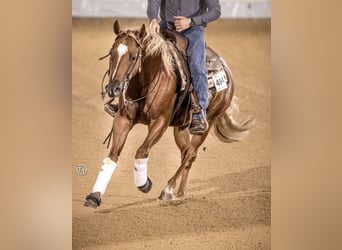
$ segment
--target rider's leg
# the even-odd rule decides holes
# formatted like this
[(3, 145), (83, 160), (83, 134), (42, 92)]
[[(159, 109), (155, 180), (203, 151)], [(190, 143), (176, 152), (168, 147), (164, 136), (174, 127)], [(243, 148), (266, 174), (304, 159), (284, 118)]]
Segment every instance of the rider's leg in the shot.
[(196, 26), (184, 31), (183, 33), (188, 39), (189, 43), (187, 51), (189, 59), (188, 60), (192, 81), (194, 85), (194, 89), (198, 99), (198, 103), (202, 111), (193, 115), (193, 121), (191, 126), (190, 131), (196, 134), (201, 134), (207, 129), (206, 114), (207, 102), (208, 96), (208, 92), (207, 71), (205, 65), (205, 52), (204, 29), (202, 26)]

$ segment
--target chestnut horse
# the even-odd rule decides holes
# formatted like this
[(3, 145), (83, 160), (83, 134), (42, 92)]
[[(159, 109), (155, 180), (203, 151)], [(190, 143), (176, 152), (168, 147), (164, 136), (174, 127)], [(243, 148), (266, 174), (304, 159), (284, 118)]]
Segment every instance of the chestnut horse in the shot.
[[(190, 135), (188, 127), (190, 120), (189, 110), (182, 106), (175, 118), (173, 112), (177, 98), (179, 75), (176, 74), (174, 61), (176, 56), (174, 45), (169, 41), (164, 40), (160, 34), (147, 30), (144, 24), (139, 29), (127, 30), (121, 30), (119, 23), (115, 21), (113, 27), (114, 32), (117, 36), (109, 52), (105, 57), (109, 56), (109, 68), (104, 76), (108, 75), (109, 81), (103, 94), (112, 97), (112, 100), (118, 97), (118, 103), (112, 106), (115, 111), (112, 130), (112, 142), (109, 154), (104, 160), (92, 191), (86, 198), (84, 205), (95, 208), (100, 205), (102, 197), (112, 176), (129, 132), (135, 124), (140, 123), (148, 125), (148, 132), (143, 144), (136, 150), (134, 165), (134, 181), (137, 188), (141, 191), (146, 193), (150, 191), (152, 183), (147, 174), (147, 165), (149, 153), (152, 147), (157, 143), (169, 126), (173, 126), (175, 142), (181, 152), (181, 165), (162, 191), (158, 199), (171, 200), (184, 196), (189, 172), (193, 162), (195, 161), (198, 149), (207, 137), (210, 130), (221, 141), (226, 142), (241, 141), (255, 124), (255, 118), (247, 119), (239, 123), (234, 120), (238, 111), (238, 107), (234, 93), (234, 85), (231, 71), (221, 57), (220, 62), (227, 81), (227, 87), (221, 91), (215, 90), (209, 90), (207, 114), (209, 128), (203, 135)], [(180, 182), (177, 190), (177, 182), (180, 178)]]

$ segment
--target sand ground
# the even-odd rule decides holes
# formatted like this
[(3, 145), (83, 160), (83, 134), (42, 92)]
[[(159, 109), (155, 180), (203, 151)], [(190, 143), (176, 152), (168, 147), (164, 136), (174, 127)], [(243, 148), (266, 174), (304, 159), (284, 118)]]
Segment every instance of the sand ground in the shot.
[[(197, 159), (190, 172), (186, 199), (175, 203), (161, 202), (157, 198), (169, 179), (174, 173), (180, 164), (180, 154), (174, 142), (172, 128), (169, 128), (150, 154), (148, 167), (149, 175), (153, 182), (153, 188), (149, 194), (143, 194), (135, 188), (133, 180), (133, 161), (136, 149), (143, 142), (147, 129), (142, 125), (137, 125), (130, 133), (115, 172), (100, 207), (95, 210), (83, 206), (84, 198), (91, 190), (103, 159), (109, 150), (101, 143), (111, 128), (112, 118), (103, 111), (103, 103), (100, 96), (100, 83), (108, 64), (107, 60), (100, 61), (96, 60), (107, 53), (113, 42), (112, 20), (104, 19), (74, 19), (72, 30), (72, 133), (73, 160), (72, 164), (73, 178), (73, 249), (80, 249), (270, 249), (271, 199), (271, 94), (270, 20), (220, 20), (210, 24), (206, 31), (206, 42), (219, 53), (228, 63), (233, 73), (236, 86), (236, 93), (242, 100), (240, 107), (243, 115), (251, 114), (257, 116), (257, 124), (243, 142), (228, 144), (220, 142), (210, 135), (201, 147)], [(119, 21), (123, 27), (137, 27), (147, 20), (124, 19)], [(75, 169), (78, 164), (86, 164), (88, 172), (82, 176), (77, 174)]]

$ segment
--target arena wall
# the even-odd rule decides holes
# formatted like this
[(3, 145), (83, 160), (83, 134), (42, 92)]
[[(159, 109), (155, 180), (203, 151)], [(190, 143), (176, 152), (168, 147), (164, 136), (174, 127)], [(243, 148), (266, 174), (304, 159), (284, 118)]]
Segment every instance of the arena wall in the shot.
[[(139, 18), (146, 18), (147, 0), (72, 0), (72, 17), (116, 17)], [(220, 0), (222, 13), (221, 18), (271, 18), (271, 0)]]

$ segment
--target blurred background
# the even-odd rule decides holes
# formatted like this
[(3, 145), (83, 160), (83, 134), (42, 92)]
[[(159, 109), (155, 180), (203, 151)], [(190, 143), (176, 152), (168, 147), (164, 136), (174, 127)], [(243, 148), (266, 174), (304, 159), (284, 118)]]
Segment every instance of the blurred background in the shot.
[[(72, 13), (73, 17), (130, 17), (141, 18), (146, 17), (147, 1), (145, 0), (72, 0)], [(271, 0), (220, 0), (222, 14), (221, 18), (271, 18)]]

